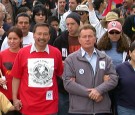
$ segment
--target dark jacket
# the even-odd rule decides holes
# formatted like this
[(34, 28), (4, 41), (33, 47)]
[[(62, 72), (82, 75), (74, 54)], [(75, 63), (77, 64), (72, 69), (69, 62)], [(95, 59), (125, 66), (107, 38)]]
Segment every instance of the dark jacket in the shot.
[[(63, 31), (65, 32), (62, 32), (60, 36), (55, 39), (57, 40), (55, 40), (53, 45), (58, 48), (61, 52), (62, 54), (62, 48), (66, 48), (67, 50), (67, 55), (69, 55), (69, 47), (68, 38), (69, 32), (67, 31)], [(58, 76), (57, 79), (58, 77), (57, 81), (58, 79), (58, 85), (59, 93), (68, 94), (66, 90), (64, 89), (63, 82)], [(62, 60), (64, 61), (66, 57), (62, 56)]]
[(121, 64), (116, 67), (116, 72), (117, 72), (119, 76), (118, 91), (118, 100), (117, 104), (124, 107), (130, 109), (134, 109), (135, 111), (135, 92), (134, 94), (135, 86), (135, 82), (134, 84), (135, 78), (135, 72), (133, 68), (129, 62), (130, 61), (127, 61)]
[(123, 28), (124, 33), (131, 39), (131, 43), (132, 42), (135, 40), (133, 39), (132, 38), (134, 34), (135, 36), (135, 15), (131, 15), (127, 17), (124, 23)]
[(65, 58), (69, 55), (69, 48), (68, 37), (69, 33), (66, 29), (66, 31), (62, 32), (60, 36), (55, 39), (57, 40), (55, 40), (53, 45), (58, 48), (61, 52), (62, 53), (62, 48), (68, 49), (67, 50), (67, 56), (63, 56), (62, 54), (62, 59), (64, 62)]
[(7, 25), (9, 24), (4, 23), (3, 26), (3, 28), (5, 32), (2, 36), (0, 40), (0, 49), (1, 47), (1, 46), (4, 40), (7, 35), (7, 31), (9, 30), (11, 26)]

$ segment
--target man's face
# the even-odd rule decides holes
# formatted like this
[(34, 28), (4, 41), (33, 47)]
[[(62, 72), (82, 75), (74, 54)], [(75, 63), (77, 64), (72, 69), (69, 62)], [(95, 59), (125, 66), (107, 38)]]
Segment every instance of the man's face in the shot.
[(59, 9), (64, 10), (65, 10), (66, 2), (65, 0), (58, 0)]
[(44, 50), (47, 44), (50, 39), (49, 27), (48, 29), (48, 27), (40, 26), (41, 27), (37, 27), (35, 33), (33, 33), (34, 38), (35, 42), (35, 45), (37, 49), (41, 49)]
[(79, 26), (75, 20), (71, 18), (67, 18), (66, 21), (66, 25), (69, 32), (69, 35), (74, 36), (78, 33), (78, 30)]
[(82, 30), (79, 35), (79, 40), (78, 38), (80, 45), (81, 43), (82, 48), (86, 51), (90, 51), (89, 50), (94, 48), (94, 44), (96, 43), (96, 39), (95, 34), (91, 29), (84, 29), (86, 30)]
[(132, 15), (135, 15), (135, 8), (133, 8), (131, 12), (130, 10), (130, 14)]
[(76, 8), (78, 4), (77, 4), (76, 0), (69, 0), (69, 9), (72, 11), (74, 11)]
[(28, 17), (20, 16), (19, 18), (18, 16), (18, 21), (16, 25), (16, 26), (22, 30), (23, 34), (23, 36), (27, 36), (27, 35), (29, 31), (30, 26), (29, 19)]

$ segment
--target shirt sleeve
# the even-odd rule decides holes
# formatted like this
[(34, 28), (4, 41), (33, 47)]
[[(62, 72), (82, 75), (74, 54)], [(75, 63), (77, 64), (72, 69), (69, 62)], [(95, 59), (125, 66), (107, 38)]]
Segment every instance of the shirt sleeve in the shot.
[(99, 40), (104, 34), (107, 30), (104, 28), (102, 26), (99, 20), (96, 15), (95, 11), (93, 10), (91, 11), (89, 11), (89, 17), (90, 23), (96, 30), (96, 36), (98, 40), (99, 42)]
[(72, 61), (74, 61), (69, 57), (68, 56), (64, 62), (64, 71), (62, 77), (65, 89), (71, 94), (76, 95), (78, 95), (84, 97), (88, 97), (89, 93), (88, 90), (89, 89), (84, 86), (76, 82), (75, 81), (76, 78), (75, 73), (74, 66)]
[(110, 79), (109, 80), (104, 82), (95, 88), (99, 91), (97, 92), (100, 92), (100, 94), (103, 94), (113, 89), (117, 86), (118, 82), (118, 77), (114, 66), (111, 59), (109, 58), (108, 57), (106, 62), (107, 62), (106, 66), (107, 64), (106, 71), (106, 75), (109, 75)]
[(11, 71), (11, 75), (16, 78), (20, 78), (22, 74), (22, 69), (23, 71), (21, 64), (23, 61), (22, 59), (21, 61), (21, 57), (23, 57), (21, 54), (21, 52), (19, 52), (16, 57), (14, 62), (13, 67)]
[(58, 76), (62, 76), (63, 70), (63, 66), (62, 57), (60, 51), (58, 49), (57, 62), (57, 66), (56, 75)]
[(5, 113), (9, 112), (8, 111), (12, 106), (11, 102), (9, 101), (3, 93), (0, 93), (0, 110)]

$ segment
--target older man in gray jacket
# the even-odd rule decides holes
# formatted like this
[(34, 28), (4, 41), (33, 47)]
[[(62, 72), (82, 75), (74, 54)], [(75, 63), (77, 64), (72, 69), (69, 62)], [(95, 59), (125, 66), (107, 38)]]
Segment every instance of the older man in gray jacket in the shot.
[[(111, 103), (110, 99), (108, 95), (108, 92), (116, 86), (118, 82), (118, 77), (116, 74), (116, 72), (111, 59), (105, 54), (96, 49), (94, 46), (96, 42), (96, 31), (93, 26), (87, 25), (85, 25), (80, 28), (79, 34), (80, 32), (78, 40), (81, 45), (81, 48), (77, 51), (69, 55), (66, 59), (64, 63), (64, 70), (63, 77), (64, 85), (65, 89), (69, 92), (70, 103), (69, 112), (70, 115), (107, 115), (111, 113), (110, 109), (111, 107)], [(110, 78), (106, 80), (107, 76)]]

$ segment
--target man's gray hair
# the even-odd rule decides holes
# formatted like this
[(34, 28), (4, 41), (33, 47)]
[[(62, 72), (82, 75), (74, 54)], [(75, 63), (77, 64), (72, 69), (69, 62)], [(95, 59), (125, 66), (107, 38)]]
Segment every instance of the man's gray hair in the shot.
[(0, 7), (1, 7), (3, 12), (6, 13), (6, 10), (5, 6), (1, 3), (0, 2)]

